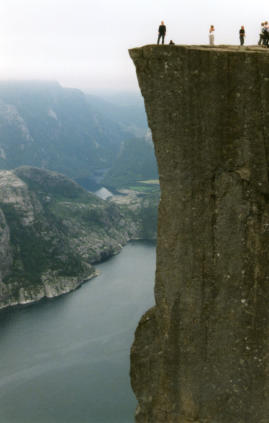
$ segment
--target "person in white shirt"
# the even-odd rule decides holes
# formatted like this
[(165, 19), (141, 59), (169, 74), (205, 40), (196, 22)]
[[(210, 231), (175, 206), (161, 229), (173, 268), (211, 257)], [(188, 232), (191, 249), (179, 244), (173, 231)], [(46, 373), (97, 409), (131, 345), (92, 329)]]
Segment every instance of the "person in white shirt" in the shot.
[(214, 46), (214, 32), (215, 30), (214, 25), (211, 25), (209, 29), (209, 44), (212, 46)]

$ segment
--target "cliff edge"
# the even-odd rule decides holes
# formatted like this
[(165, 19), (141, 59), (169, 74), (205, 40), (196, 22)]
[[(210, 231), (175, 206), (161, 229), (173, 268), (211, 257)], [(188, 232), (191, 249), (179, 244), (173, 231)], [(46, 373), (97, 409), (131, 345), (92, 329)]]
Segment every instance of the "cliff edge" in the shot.
[(146, 423), (269, 423), (269, 195), (268, 172), (269, 138), (269, 53), (263, 49), (251, 47), (242, 48), (223, 46), (212, 48), (204, 46), (146, 46), (129, 50), (136, 67), (139, 83), (145, 102), (149, 125), (152, 131), (160, 175), (161, 197), (159, 212), (156, 279), (155, 290), (156, 306), (143, 316), (137, 329), (131, 355), (131, 379), (133, 388), (139, 402), (135, 421)]

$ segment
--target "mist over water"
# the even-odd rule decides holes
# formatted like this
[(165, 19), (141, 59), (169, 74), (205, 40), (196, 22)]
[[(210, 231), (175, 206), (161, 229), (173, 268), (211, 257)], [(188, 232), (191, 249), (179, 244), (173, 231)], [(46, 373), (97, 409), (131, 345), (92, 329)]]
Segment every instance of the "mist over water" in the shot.
[(29, 307), (5, 310), (0, 313), (0, 348), (1, 352), (0, 375), (0, 421), (6, 423), (133, 423), (136, 401), (129, 384), (129, 360), (130, 348), (138, 321), (144, 312), (153, 305), (153, 291), (155, 267), (155, 244), (147, 242), (132, 242), (127, 245), (120, 254), (96, 267), (101, 271), (101, 275), (83, 286), (73, 293), (51, 301), (46, 301)]

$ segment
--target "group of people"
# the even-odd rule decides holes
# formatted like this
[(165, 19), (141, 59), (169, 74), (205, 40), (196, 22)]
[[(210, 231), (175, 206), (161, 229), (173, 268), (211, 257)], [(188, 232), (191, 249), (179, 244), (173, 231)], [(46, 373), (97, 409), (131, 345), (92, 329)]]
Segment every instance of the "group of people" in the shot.
[(267, 21), (261, 23), (260, 36), (258, 43), (259, 46), (266, 47), (268, 48), (269, 46), (269, 25)]
[[(268, 47), (269, 49), (269, 25), (267, 21), (266, 21), (261, 24), (260, 37), (258, 43), (258, 45), (264, 47)], [(164, 23), (164, 21), (162, 21), (160, 27), (159, 25), (157, 44), (159, 44), (161, 40), (163, 45), (164, 43), (166, 32), (166, 27)], [(209, 44), (214, 47), (214, 39), (215, 29), (214, 25), (211, 25), (209, 29)], [(243, 46), (245, 41), (246, 34), (244, 26), (241, 26), (240, 30), (239, 31), (239, 37), (240, 45)], [(174, 44), (174, 43), (171, 39), (169, 44), (175, 45)]]
[[(215, 29), (214, 25), (211, 25), (209, 29), (209, 44), (212, 46), (214, 46), (214, 35)], [(246, 35), (244, 26), (241, 26), (240, 30), (239, 31), (239, 37), (240, 45), (243, 46), (245, 41), (245, 37)]]

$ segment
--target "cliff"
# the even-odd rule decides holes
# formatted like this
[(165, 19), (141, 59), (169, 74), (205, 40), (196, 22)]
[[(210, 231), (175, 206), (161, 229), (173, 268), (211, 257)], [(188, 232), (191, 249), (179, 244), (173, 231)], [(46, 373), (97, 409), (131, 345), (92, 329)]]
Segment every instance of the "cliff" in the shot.
[(89, 193), (71, 180), (62, 175), (51, 171), (30, 167), (22, 167), (11, 171), (0, 171), (0, 308), (20, 304), (24, 304), (37, 301), (44, 297), (54, 297), (69, 292), (78, 287), (84, 282), (97, 274), (92, 264), (103, 260), (119, 252), (124, 244), (131, 239), (143, 238), (145, 232), (143, 226), (143, 204), (139, 205), (139, 209), (136, 213), (127, 209), (123, 210), (115, 204), (104, 201)]
[(161, 197), (159, 212), (156, 279), (155, 290), (156, 306), (143, 316), (137, 329), (131, 355), (131, 375), (132, 385), (139, 402), (136, 415), (136, 422), (151, 423), (269, 423), (269, 309), (268, 305), (269, 293), (269, 195), (268, 172), (269, 138), (269, 53), (259, 48), (188, 46), (146, 46), (129, 50), (136, 67), (139, 83), (145, 102), (149, 125), (152, 131), (160, 175)]

